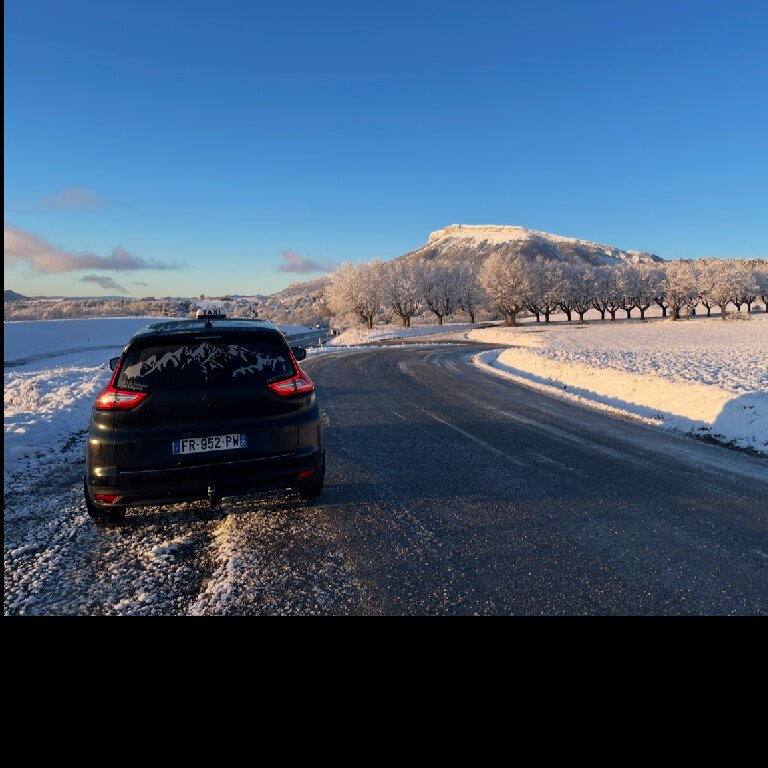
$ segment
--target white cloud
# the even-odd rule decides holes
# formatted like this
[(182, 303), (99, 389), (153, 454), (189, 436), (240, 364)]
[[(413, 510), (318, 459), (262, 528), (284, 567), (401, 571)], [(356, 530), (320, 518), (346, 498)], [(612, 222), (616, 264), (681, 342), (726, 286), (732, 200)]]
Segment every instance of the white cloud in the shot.
[(110, 255), (106, 257), (87, 252), (66, 251), (50, 244), (33, 234), (16, 227), (4, 225), (4, 263), (8, 266), (14, 266), (20, 262), (25, 262), (38, 272), (48, 274), (70, 272), (85, 269), (97, 269), (115, 271), (125, 271), (145, 269), (176, 269), (176, 266), (152, 261), (148, 261), (133, 255), (120, 246), (116, 246)]

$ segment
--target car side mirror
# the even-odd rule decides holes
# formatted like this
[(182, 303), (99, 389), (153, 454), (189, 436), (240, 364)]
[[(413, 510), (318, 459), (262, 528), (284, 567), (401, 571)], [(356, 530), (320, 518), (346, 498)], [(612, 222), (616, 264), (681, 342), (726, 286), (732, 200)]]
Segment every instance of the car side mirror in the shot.
[(111, 371), (115, 371), (120, 360), (120, 357), (114, 357), (109, 360), (109, 367)]
[(291, 348), (292, 352), (296, 361), (300, 361), (306, 359), (306, 351), (303, 347), (293, 346)]

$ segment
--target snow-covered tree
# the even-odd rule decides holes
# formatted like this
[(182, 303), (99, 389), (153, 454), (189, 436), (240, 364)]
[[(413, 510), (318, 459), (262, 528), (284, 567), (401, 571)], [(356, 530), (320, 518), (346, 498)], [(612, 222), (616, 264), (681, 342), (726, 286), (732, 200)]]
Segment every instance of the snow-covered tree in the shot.
[(637, 296), (639, 291), (640, 275), (639, 265), (633, 263), (625, 262), (616, 266), (616, 278), (618, 293), (618, 297), (617, 302), (618, 308), (625, 311), (627, 319), (631, 319), (631, 312), (637, 305)]
[(456, 268), (439, 263), (426, 261), (421, 263), (420, 272), (420, 293), (427, 307), (438, 319), (438, 324), (442, 326), (444, 317), (451, 314), (454, 310), (458, 295), (458, 277)]
[(751, 312), (751, 306), (759, 294), (760, 289), (757, 276), (754, 268), (750, 263), (742, 261), (738, 261), (733, 264), (738, 286), (736, 297), (734, 301), (738, 311), (741, 311), (741, 305), (746, 304), (748, 313)]
[(380, 311), (382, 304), (382, 280), (383, 264), (379, 259), (368, 263), (361, 262), (355, 265), (348, 263), (344, 264), (331, 276), (327, 296), (328, 306), (336, 317), (355, 316), (364, 321), (370, 330), (373, 325), (373, 321)]
[(759, 286), (752, 269), (748, 265), (736, 260), (730, 260), (713, 259), (707, 261), (703, 268), (703, 280), (707, 299), (720, 308), (721, 317), (725, 320), (727, 304), (731, 301), (737, 308), (749, 298), (753, 301), (758, 294)]
[(506, 325), (516, 325), (518, 314), (526, 308), (530, 291), (530, 287), (528, 279), (528, 267), (524, 258), (519, 255), (510, 256), (497, 252), (487, 258), (480, 270), (480, 283), (488, 296), (492, 306), (504, 316)]
[(699, 281), (700, 303), (707, 309), (707, 317), (711, 317), (711, 310), (716, 304), (714, 297), (714, 271), (710, 263), (713, 260), (701, 260), (698, 265)]
[(765, 305), (766, 312), (768, 312), (768, 263), (764, 260), (760, 260), (753, 271), (757, 286), (757, 294), (761, 299)]
[(383, 272), (383, 296), (384, 302), (401, 321), (404, 327), (411, 327), (411, 317), (417, 314), (420, 304), (420, 271), (414, 264), (401, 261), (394, 261), (384, 265)]
[(610, 314), (611, 320), (615, 321), (616, 312), (618, 308), (622, 293), (620, 281), (619, 267), (605, 265), (596, 267), (591, 270), (594, 290), (593, 306), (601, 313), (601, 320), (605, 320), (606, 311)]
[(667, 307), (671, 312), (671, 319), (677, 321), (680, 317), (680, 311), (693, 294), (698, 296), (697, 275), (695, 270), (690, 262), (680, 260), (664, 264), (665, 276), (662, 285), (663, 297)]
[(690, 273), (689, 278), (691, 287), (685, 299), (685, 305), (688, 309), (689, 314), (696, 315), (696, 308), (701, 302), (701, 290), (702, 278), (700, 265), (696, 262), (691, 261), (689, 264)]
[(529, 292), (528, 296), (527, 309), (535, 315), (538, 323), (542, 314), (546, 322), (550, 322), (550, 315), (558, 308), (561, 278), (561, 273), (558, 262), (537, 255), (535, 259), (527, 262)]
[(634, 301), (634, 306), (639, 309), (641, 320), (645, 320), (645, 313), (654, 303), (655, 299), (662, 291), (661, 286), (664, 276), (664, 272), (651, 262), (638, 264), (637, 275), (634, 285), (635, 292)]
[(472, 267), (468, 265), (461, 265), (456, 270), (455, 276), (456, 282), (456, 302), (459, 308), (470, 316), (470, 322), (474, 325), (477, 312), (485, 303), (487, 298), (478, 280), (478, 276), (476, 270)]
[(584, 266), (573, 264), (563, 264), (561, 268), (562, 272), (562, 289), (560, 301), (560, 305), (570, 322), (572, 311), (578, 312), (580, 324), (584, 322), (584, 314), (591, 308), (594, 294), (591, 271)]

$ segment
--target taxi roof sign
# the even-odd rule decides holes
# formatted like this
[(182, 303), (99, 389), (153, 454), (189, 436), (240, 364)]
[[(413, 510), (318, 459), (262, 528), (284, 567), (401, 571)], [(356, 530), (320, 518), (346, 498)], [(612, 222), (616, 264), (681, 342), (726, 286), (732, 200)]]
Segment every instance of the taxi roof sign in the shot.
[(220, 308), (201, 308), (196, 311), (196, 319), (226, 319), (226, 313)]

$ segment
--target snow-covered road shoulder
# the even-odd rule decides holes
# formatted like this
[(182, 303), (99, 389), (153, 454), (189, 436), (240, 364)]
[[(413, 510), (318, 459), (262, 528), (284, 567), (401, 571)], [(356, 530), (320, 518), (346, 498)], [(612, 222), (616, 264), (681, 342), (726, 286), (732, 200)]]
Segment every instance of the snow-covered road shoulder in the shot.
[(551, 328), (499, 328), (470, 332), (470, 339), (515, 346), (479, 354), (474, 359), (475, 364), (491, 373), (594, 407), (663, 427), (768, 456), (768, 322), (763, 318), (754, 322), (722, 323), (719, 319), (630, 325), (625, 323)]
[(711, 385), (671, 382), (659, 377), (596, 369), (582, 365), (549, 360), (529, 350), (507, 349), (480, 353), (474, 357), (475, 364), (493, 373), (525, 385), (620, 415), (637, 419), (652, 425), (711, 439), (721, 443), (749, 449), (768, 455), (768, 394), (762, 393), (735, 395)]

